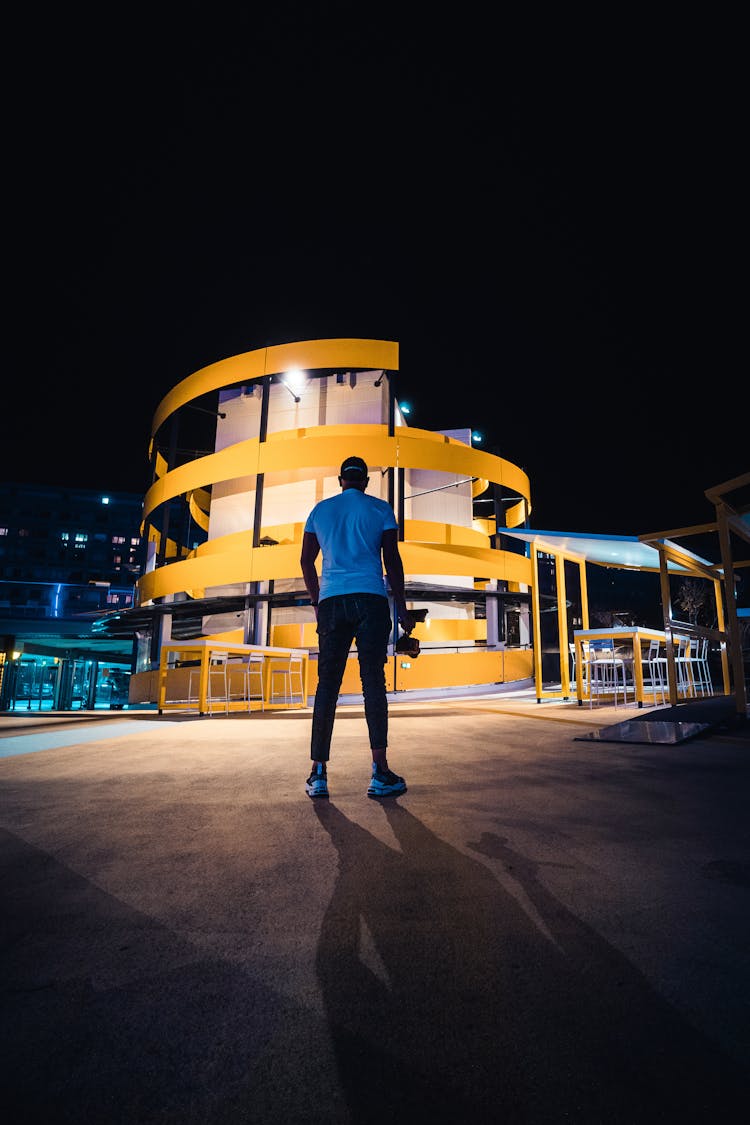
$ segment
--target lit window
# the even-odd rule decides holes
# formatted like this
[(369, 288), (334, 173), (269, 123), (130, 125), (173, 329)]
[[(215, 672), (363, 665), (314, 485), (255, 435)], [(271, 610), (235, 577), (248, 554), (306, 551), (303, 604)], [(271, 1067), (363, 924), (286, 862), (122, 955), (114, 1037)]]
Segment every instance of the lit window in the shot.
[(7, 536), (8, 534), (8, 528), (6, 527), (0, 527), (0, 536)]
[(86, 543), (88, 539), (88, 534), (79, 532), (75, 536), (75, 540), (76, 544)]
[(67, 543), (69, 539), (69, 533), (67, 532), (62, 532), (61, 535), (61, 539), (62, 541)]
[(131, 538), (130, 542), (132, 547), (137, 548), (140, 544), (140, 539), (136, 537), (137, 538)]
[(113, 544), (125, 544), (125, 536), (112, 536), (111, 540)]
[(108, 505), (110, 502), (110, 498), (107, 496), (102, 496), (101, 501), (103, 505)]

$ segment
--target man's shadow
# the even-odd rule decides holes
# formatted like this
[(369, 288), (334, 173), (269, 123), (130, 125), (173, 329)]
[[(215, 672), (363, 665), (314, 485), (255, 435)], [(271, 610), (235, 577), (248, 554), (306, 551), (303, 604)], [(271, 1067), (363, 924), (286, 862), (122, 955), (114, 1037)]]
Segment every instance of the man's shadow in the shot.
[(354, 1121), (404, 1120), (416, 1114), (438, 1122), (621, 1123), (730, 1121), (742, 1089), (738, 1067), (682, 1018), (629, 962), (542, 886), (535, 863), (513, 851), (503, 837), (489, 833), (468, 847), (509, 868), (530, 899), (542, 923), (541, 927), (483, 864), (445, 843), (395, 800), (381, 806), (402, 851), (391, 848), (345, 816), (332, 802), (314, 802), (315, 812), (339, 853), (339, 872), (322, 924), (316, 965), (343, 1089)]

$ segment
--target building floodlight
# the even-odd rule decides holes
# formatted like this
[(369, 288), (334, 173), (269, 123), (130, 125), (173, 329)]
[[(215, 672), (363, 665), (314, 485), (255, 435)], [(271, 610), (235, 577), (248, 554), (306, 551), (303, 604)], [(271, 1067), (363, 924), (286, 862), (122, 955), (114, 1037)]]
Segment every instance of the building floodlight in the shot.
[(300, 397), (307, 384), (307, 374), (299, 369), (291, 369), (281, 376), (280, 381), (290, 393), (296, 403), (300, 403)]

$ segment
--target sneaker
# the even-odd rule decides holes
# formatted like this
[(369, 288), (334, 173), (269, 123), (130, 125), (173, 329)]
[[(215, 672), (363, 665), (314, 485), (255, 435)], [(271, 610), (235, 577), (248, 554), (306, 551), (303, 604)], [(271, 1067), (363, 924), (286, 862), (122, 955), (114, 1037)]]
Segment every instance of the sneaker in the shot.
[(324, 769), (321, 765), (316, 765), (313, 769), (305, 784), (305, 790), (308, 796), (312, 798), (329, 798), (326, 773)]
[(367, 792), (368, 797), (376, 798), (395, 795), (406, 792), (407, 788), (405, 780), (389, 769), (383, 770), (374, 768)]

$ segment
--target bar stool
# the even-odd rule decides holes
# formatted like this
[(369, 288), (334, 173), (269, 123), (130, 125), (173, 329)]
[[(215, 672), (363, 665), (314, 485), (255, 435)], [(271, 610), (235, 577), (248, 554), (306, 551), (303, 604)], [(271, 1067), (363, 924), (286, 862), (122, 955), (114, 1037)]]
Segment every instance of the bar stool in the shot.
[(569, 676), (571, 685), (575, 685), (576, 681), (576, 658), (575, 643), (569, 642), (568, 649), (569, 647), (570, 671)]
[[(667, 657), (661, 653), (661, 642), (657, 639), (652, 639), (649, 643), (648, 653), (645, 658), (641, 656), (641, 663), (648, 671), (648, 687), (654, 695), (654, 702), (656, 702), (657, 691), (661, 696), (662, 705), (666, 704), (666, 687), (668, 678), (667, 669)], [(647, 686), (644, 679), (644, 687)]]
[(688, 656), (691, 677), (696, 695), (713, 695), (713, 688), (708, 659), (708, 639), (705, 637), (691, 641)]
[(696, 695), (692, 674), (690, 655), (690, 639), (686, 636), (679, 636), (677, 640), (678, 644), (675, 660), (678, 694), (680, 693), (685, 697), (691, 697)]
[(588, 662), (589, 698), (590, 706), (593, 706), (594, 696), (610, 695), (614, 696), (614, 706), (617, 707), (618, 693), (622, 690), (623, 702), (627, 704), (627, 684), (625, 664), (623, 660), (615, 655), (613, 648), (603, 647), (597, 650), (590, 646)]
[[(585, 695), (589, 690), (589, 667), (592, 656), (592, 648), (589, 641), (582, 639), (580, 643), (581, 645), (581, 666), (582, 694)], [(574, 656), (574, 671), (575, 669), (575, 654)], [(575, 651), (575, 645), (573, 647)]]
[[(269, 701), (272, 705), (276, 700), (277, 690), (275, 685), (278, 676), (282, 679), (281, 690), (285, 703), (293, 703), (295, 695), (299, 695), (302, 705), (306, 702), (304, 696), (303, 665), (303, 659), (301, 655), (291, 654), (288, 663), (281, 667), (272, 665), (270, 676), (270, 696)], [(295, 691), (295, 681), (297, 686)]]
[[(229, 693), (228, 664), (228, 653), (215, 652), (210, 654), (208, 667), (207, 698), (208, 713), (213, 713), (215, 703), (223, 704), (224, 711), (228, 712)], [(201, 668), (190, 668), (188, 683), (188, 703), (195, 703), (199, 705), (198, 694)]]
[(233, 667), (242, 673), (242, 699), (247, 705), (248, 711), (252, 710), (251, 702), (260, 702), (260, 711), (264, 710), (265, 702), (264, 679), (265, 657), (263, 653), (250, 653), (234, 662), (230, 662), (230, 678)]

